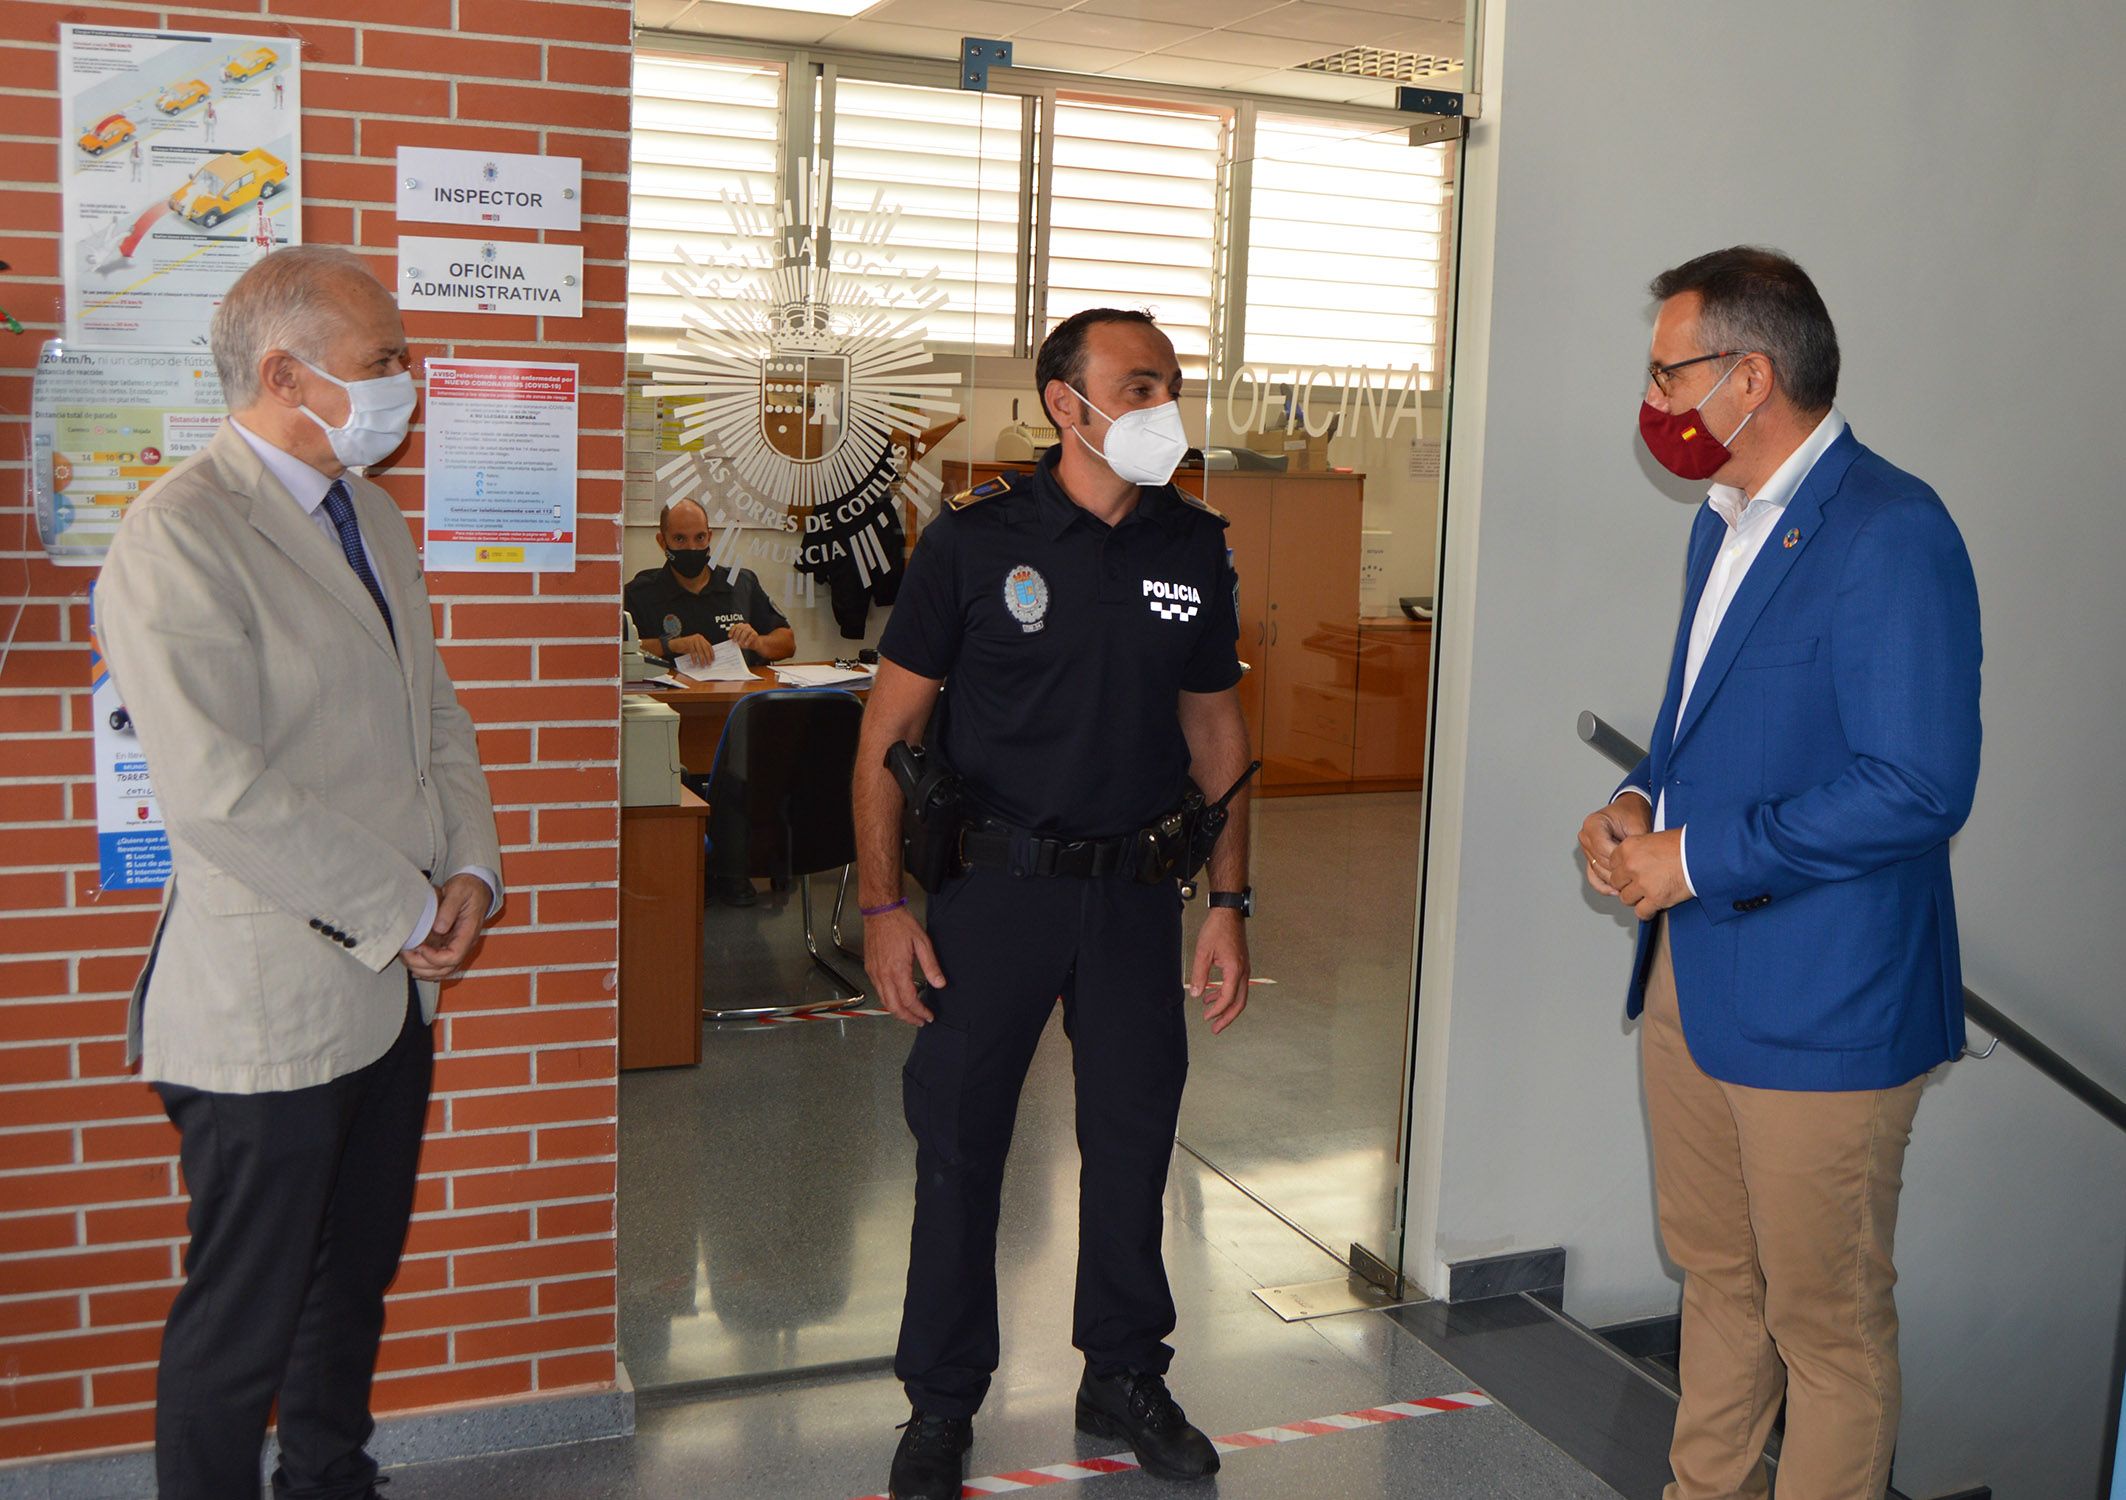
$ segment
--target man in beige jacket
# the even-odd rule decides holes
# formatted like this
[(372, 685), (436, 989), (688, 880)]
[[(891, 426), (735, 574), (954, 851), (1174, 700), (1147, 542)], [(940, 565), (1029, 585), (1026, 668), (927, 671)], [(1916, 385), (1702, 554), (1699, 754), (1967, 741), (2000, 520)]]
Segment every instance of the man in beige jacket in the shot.
[(501, 898), (497, 833), (472, 729), (438, 656), (420, 562), (395, 502), (352, 469), (384, 458), (403, 442), (415, 400), (403, 330), (392, 298), (351, 253), (303, 246), (268, 255), (238, 280), (214, 319), (211, 346), (232, 416), (206, 447), (138, 498), (122, 522), (95, 592), (98, 638), (135, 725), (166, 820), (174, 865), (159, 929), (133, 998), (129, 1043), (178, 1128), (190, 1206), (186, 1277), (166, 1325), (158, 1378), (157, 1471), (162, 1500), (219, 1500), (256, 1493), (265, 1425), (277, 1396), (281, 1462), (272, 1479), (277, 1496), (358, 1497), (375, 1493), (368, 1402), (387, 1289), (405, 1241), (430, 1082), (437, 985), (465, 962)]

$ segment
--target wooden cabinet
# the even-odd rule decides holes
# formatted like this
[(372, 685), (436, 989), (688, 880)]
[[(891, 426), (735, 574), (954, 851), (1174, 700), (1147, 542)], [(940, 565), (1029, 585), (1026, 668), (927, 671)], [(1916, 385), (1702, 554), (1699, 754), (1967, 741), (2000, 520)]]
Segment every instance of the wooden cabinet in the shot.
[(1413, 787), (1421, 783), (1425, 761), (1432, 625), (1430, 621), (1414, 622), (1398, 617), (1360, 619), (1359, 627), (1358, 682), (1354, 779), (1383, 789)]
[(621, 1069), (698, 1064), (701, 1058), (702, 952), (707, 804), (690, 790), (682, 789), (679, 804), (622, 807), (619, 889), (618, 1048)]
[(1356, 475), (1279, 475), (1269, 489), (1270, 526), (1267, 596), (1268, 660), (1263, 689), (1263, 781), (1268, 789), (1344, 789), (1354, 776), (1358, 645), (1357, 631), (1362, 514), (1362, 479)]

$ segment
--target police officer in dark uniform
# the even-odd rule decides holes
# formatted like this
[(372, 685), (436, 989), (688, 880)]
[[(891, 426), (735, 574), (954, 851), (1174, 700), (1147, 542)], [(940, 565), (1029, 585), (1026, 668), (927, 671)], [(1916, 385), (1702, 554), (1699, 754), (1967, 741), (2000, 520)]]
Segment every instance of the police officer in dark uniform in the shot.
[(794, 631), (750, 570), (710, 567), (711, 532), (703, 506), (688, 498), (670, 503), (660, 519), (659, 540), (666, 553), (666, 564), (639, 572), (625, 587), (624, 604), (646, 649), (673, 660), (692, 652), (706, 657), (727, 638), (741, 645), (747, 665), (755, 668), (791, 656), (795, 651)]
[[(1235, 582), (1220, 517), (1167, 482), (1186, 447), (1176, 403), (1182, 379), (1172, 346), (1142, 312), (1082, 311), (1053, 330), (1037, 358), (1038, 391), (1063, 438), (1032, 473), (969, 491), (922, 534), (881, 647), (854, 782), (867, 967), (884, 1006), (918, 1029), (904, 1073), (904, 1110), (918, 1146), (915, 1221), (896, 1371), (915, 1407), (893, 1462), (891, 1494), (901, 1500), (959, 1496), (976, 1411), (999, 1360), (995, 1248), (1001, 1181), (1021, 1085), (1057, 996), (1074, 1051), (1082, 1179), (1073, 1341), (1086, 1358), (1075, 1411), (1080, 1430), (1128, 1440), (1149, 1473), (1185, 1480), (1215, 1473), (1219, 1457), (1165, 1389), (1175, 1315), (1161, 1256), (1163, 1198), (1187, 1063), (1180, 896), (1173, 873), (1148, 883), (1136, 836), (1180, 806), (1192, 780), (1215, 799), (1248, 769), (1248, 738), (1237, 699)], [(902, 897), (900, 789), (882, 763), (892, 745), (925, 739), (962, 779), (970, 825), (959, 842), (968, 866), (931, 895), (926, 934)], [(1212, 903), (1185, 983), (1215, 1033), (1233, 1021), (1247, 1001), (1245, 794), (1211, 856)]]
[[(749, 668), (790, 657), (795, 651), (794, 632), (751, 570), (710, 567), (711, 535), (705, 509), (690, 498), (669, 503), (660, 518), (659, 539), (668, 559), (664, 565), (639, 572), (625, 587), (624, 604), (646, 649), (675, 661), (691, 653), (707, 658), (718, 644), (728, 639), (739, 644)], [(710, 812), (711, 890), (719, 901), (737, 907), (755, 906), (759, 898), (750, 878), (745, 808), (742, 803), (725, 797)], [(688, 779), (696, 792), (706, 792), (706, 767)]]

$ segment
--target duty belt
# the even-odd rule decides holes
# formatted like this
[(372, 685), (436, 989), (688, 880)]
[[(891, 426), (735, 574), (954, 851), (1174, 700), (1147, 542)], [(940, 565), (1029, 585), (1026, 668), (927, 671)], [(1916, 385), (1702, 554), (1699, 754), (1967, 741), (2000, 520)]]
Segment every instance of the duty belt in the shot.
[(967, 866), (1010, 869), (1038, 877), (1098, 877), (1119, 874), (1138, 875), (1137, 855), (1145, 834), (1138, 832), (1099, 839), (1065, 839), (1021, 833), (1001, 824), (984, 823), (967, 826), (960, 839), (960, 853)]

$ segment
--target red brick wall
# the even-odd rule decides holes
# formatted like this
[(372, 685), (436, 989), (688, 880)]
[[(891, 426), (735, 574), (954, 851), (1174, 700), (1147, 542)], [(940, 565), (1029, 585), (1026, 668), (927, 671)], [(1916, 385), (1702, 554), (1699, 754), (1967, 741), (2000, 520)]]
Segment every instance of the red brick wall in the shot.
[[(58, 332), (60, 207), (56, 27), (62, 22), (268, 33), (300, 39), (304, 69), (304, 239), (367, 249), (387, 285), (395, 279), (394, 152), (401, 142), (583, 158), (583, 231), (540, 236), (586, 247), (584, 318), (409, 314), (416, 355), (580, 360), (583, 367), (579, 561), (573, 574), (429, 577), (443, 653), (479, 730), (505, 851), (508, 901), (471, 977), (445, 990), (430, 1129), (409, 1252), (391, 1301), (376, 1398), (379, 1412), (601, 1385), (614, 1381), (616, 731), (631, 7), (627, 0), (292, 0), (113, 9), (10, 0), (0, 6), (0, 260), (0, 301), (29, 331), (0, 337), (0, 641), (13, 631), (0, 672), (0, 1460), (148, 1440), (159, 1329), (178, 1276), (184, 1209), (171, 1131), (147, 1087), (121, 1072), (124, 1003), (150, 936), (155, 900), (97, 891), (84, 595), (93, 571), (49, 566), (39, 548), (24, 481), (31, 368), (41, 340)], [(418, 525), (420, 436), (383, 482)], [(463, 228), (409, 226), (409, 233), (459, 235)]]

